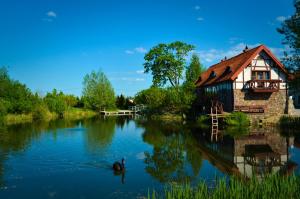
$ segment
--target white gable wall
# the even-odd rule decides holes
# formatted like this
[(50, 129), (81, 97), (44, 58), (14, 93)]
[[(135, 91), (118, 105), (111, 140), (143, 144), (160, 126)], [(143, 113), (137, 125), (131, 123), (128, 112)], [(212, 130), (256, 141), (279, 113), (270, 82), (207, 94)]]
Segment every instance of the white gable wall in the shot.
[(270, 79), (273, 80), (282, 80), (282, 83), (280, 83), (280, 89), (285, 89), (286, 87), (286, 75), (282, 70), (278, 68), (273, 60), (266, 53), (262, 52), (254, 58), (251, 63), (252, 64), (248, 66), (241, 72), (240, 73), (237, 78), (233, 83), (233, 88), (236, 89), (242, 89), (247, 86), (247, 81), (251, 80), (252, 76), (251, 71), (255, 68), (256, 71), (263, 71), (270, 70)]

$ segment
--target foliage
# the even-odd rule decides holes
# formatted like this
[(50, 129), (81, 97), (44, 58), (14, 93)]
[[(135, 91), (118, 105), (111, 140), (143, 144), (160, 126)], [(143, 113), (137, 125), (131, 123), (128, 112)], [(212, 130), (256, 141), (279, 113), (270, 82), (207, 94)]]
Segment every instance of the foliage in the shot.
[[(217, 199), (222, 198), (226, 199), (237, 198), (249, 199), (260, 198), (276, 198), (280, 199), (291, 198), (299, 198), (300, 194), (300, 176), (290, 176), (288, 177), (276, 175), (270, 175), (261, 181), (255, 177), (251, 178), (246, 181), (233, 177), (231, 177), (228, 182), (225, 178), (217, 179), (214, 188), (210, 188), (205, 181), (201, 181), (197, 186), (193, 187), (189, 184), (182, 185), (172, 184), (166, 187), (165, 193), (163, 195), (159, 195), (154, 191), (152, 195), (152, 199), (154, 197), (170, 199)], [(150, 198), (150, 194), (148, 194), (148, 198)]]
[(153, 76), (153, 86), (165, 86), (168, 81), (171, 86), (176, 87), (180, 85), (180, 81), (182, 78), (185, 64), (188, 53), (194, 49), (195, 46), (178, 41), (168, 44), (159, 44), (151, 49), (144, 57), (145, 61), (144, 65), (145, 73), (151, 72)]
[(184, 86), (176, 87), (170, 87), (166, 89), (166, 96), (165, 103), (165, 107), (168, 111), (172, 111), (176, 113), (176, 112), (181, 113), (186, 113), (190, 108), (192, 104), (196, 97), (196, 96), (192, 88), (187, 85), (182, 85)]
[(250, 122), (249, 118), (248, 117), (245, 113), (239, 112), (234, 112), (232, 113), (228, 116), (225, 118), (225, 123), (230, 126), (249, 126)]
[(283, 44), (288, 46), (289, 48), (288, 52), (285, 52), (284, 55), (285, 55), (282, 61), (285, 65), (290, 71), (291, 72), (296, 71), (295, 76), (295, 77), (290, 83), (290, 87), (294, 90), (298, 90), (299, 92), (300, 86), (300, 3), (299, 1), (295, 1), (295, 6), (296, 10), (295, 14), (285, 20), (282, 24), (281, 28), (278, 28), (277, 31), (284, 36), (283, 43), (282, 41)]
[(130, 97), (126, 97), (122, 94), (116, 97), (116, 104), (117, 108), (122, 109), (128, 109), (129, 106), (133, 106), (135, 104), (131, 98)]
[(55, 88), (52, 92), (53, 93), (47, 93), (47, 94), (44, 99), (44, 101), (48, 107), (51, 112), (55, 112), (56, 113), (62, 118), (65, 110), (67, 109), (67, 104), (64, 99), (65, 96), (64, 95), (61, 91), (59, 94)]
[(32, 113), (32, 119), (35, 121), (45, 121), (50, 119), (51, 118), (50, 114), (51, 115), (46, 105), (41, 103), (41, 104), (36, 105), (33, 110)]
[(64, 112), (64, 119), (67, 120), (75, 120), (89, 118), (95, 117), (97, 114), (97, 113), (91, 110), (79, 108), (69, 108), (68, 110)]
[(187, 84), (194, 85), (194, 84), (198, 79), (202, 72), (204, 72), (203, 66), (200, 62), (200, 61), (199, 57), (195, 54), (192, 55), (192, 56), (190, 65), (186, 68), (186, 78), (185, 83)]
[(138, 104), (143, 104), (147, 105), (148, 109), (151, 111), (156, 112), (158, 111), (163, 107), (166, 96), (166, 93), (164, 89), (156, 87), (151, 87), (151, 88), (144, 90), (143, 90), (136, 94), (135, 98), (135, 102)]
[(5, 109), (7, 113), (17, 113), (15, 114), (29, 113), (37, 102), (38, 100), (37, 96), (33, 95), (29, 89), (23, 84), (17, 81), (11, 79), (8, 74), (7, 68), (3, 67), (1, 68), (0, 69), (0, 98), (2, 103), (3, 101), (2, 108), (4, 111)]
[(191, 106), (191, 105), (195, 98), (195, 94), (192, 90), (188, 90), (191, 89), (191, 88), (184, 85), (183, 86), (163, 88), (153, 87), (150, 88), (142, 91), (138, 93), (135, 97), (135, 102), (138, 104), (143, 104), (147, 105), (148, 109), (151, 113), (161, 113), (165, 112), (174, 113), (186, 113)]
[(109, 109), (111, 108), (115, 108), (115, 96), (113, 88), (111, 84), (103, 72), (99, 71), (99, 72), (92, 71), (89, 75), (88, 73), (84, 78), (83, 85), (83, 96), (84, 102), (86, 107), (95, 110), (100, 110), (103, 108)]
[(202, 115), (197, 118), (197, 122), (196, 122), (199, 127), (204, 129), (208, 129), (210, 125), (210, 120), (209, 116), (205, 115)]
[(63, 101), (64, 100), (68, 108), (69, 107), (78, 107), (78, 106), (80, 102), (79, 98), (73, 95), (65, 95), (64, 93), (63, 97)]

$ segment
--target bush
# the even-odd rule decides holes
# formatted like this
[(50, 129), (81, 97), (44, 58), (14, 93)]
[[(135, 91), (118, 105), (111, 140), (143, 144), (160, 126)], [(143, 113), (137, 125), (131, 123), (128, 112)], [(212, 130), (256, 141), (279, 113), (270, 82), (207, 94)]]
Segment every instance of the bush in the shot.
[(4, 117), (7, 113), (7, 109), (5, 105), (5, 101), (2, 99), (0, 99), (0, 123), (3, 123)]
[(248, 126), (250, 125), (250, 121), (248, 117), (245, 113), (239, 112), (234, 112), (232, 113), (228, 116), (225, 118), (225, 123), (230, 126)]
[(144, 90), (143, 90), (136, 94), (135, 98), (135, 102), (138, 104), (143, 104), (147, 105), (148, 109), (152, 112), (160, 112), (164, 104), (166, 96), (166, 93), (164, 89), (155, 87), (151, 87), (151, 88)]
[(34, 121), (44, 121), (50, 119), (50, 113), (46, 105), (42, 104), (40, 104), (35, 106), (32, 112), (32, 117)]
[(44, 102), (45, 102), (47, 106), (50, 111), (56, 113), (62, 118), (65, 110), (67, 109), (67, 105), (64, 99), (64, 94), (62, 92), (58, 93), (55, 89), (51, 92), (53, 93), (47, 93), (46, 97), (44, 98)]
[(196, 123), (197, 123), (197, 127), (198, 126), (205, 129), (209, 128), (210, 123), (210, 119), (209, 116), (205, 115), (200, 115), (202, 116), (199, 116)]

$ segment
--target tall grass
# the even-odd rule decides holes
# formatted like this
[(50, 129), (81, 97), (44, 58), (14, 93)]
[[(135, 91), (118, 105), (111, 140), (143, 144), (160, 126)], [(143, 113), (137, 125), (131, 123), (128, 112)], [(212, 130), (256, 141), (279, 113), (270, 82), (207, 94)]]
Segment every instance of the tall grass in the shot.
[(281, 199), (292, 198), (300, 198), (300, 180), (299, 176), (293, 176), (285, 177), (277, 175), (271, 175), (260, 181), (256, 177), (252, 178), (247, 181), (235, 178), (230, 178), (228, 182), (224, 179), (218, 180), (214, 188), (209, 188), (204, 181), (200, 182), (197, 187), (193, 187), (188, 184), (184, 185), (173, 185), (167, 186), (165, 192), (162, 194), (158, 194), (157, 192), (153, 192), (151, 196), (148, 193), (148, 198), (182, 199), (230, 199), (234, 198), (239, 199), (255, 199), (260, 198), (264, 199), (271, 198)]

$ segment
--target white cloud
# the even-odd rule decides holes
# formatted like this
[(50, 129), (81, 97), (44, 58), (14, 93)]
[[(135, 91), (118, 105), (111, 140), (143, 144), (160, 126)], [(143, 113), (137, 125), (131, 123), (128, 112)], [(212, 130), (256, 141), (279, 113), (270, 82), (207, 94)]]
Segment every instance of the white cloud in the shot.
[(145, 79), (143, 78), (136, 78), (135, 81), (145, 81)]
[[(208, 64), (216, 63), (221, 62), (219, 61), (225, 58), (225, 57), (230, 58), (239, 54), (245, 49), (246, 44), (242, 42), (241, 42), (226, 50), (222, 49), (212, 49), (197, 51), (196, 53), (201, 57), (199, 58)], [(270, 47), (269, 49), (279, 58), (282, 57), (283, 53), (283, 52), (288, 50), (287, 47), (281, 48), (274, 48)], [(253, 48), (258, 46), (261, 44), (249, 44), (247, 45), (249, 48)]]
[(111, 78), (114, 80), (118, 80), (132, 82), (136, 82), (145, 81), (145, 79), (144, 78), (140, 78), (126, 77), (122, 77), (120, 78)]
[(129, 55), (134, 54), (134, 52), (130, 50), (126, 50), (125, 53), (127, 54), (131, 54)]
[(45, 14), (49, 17), (56, 18), (57, 16), (57, 14), (53, 11), (49, 11)]
[(230, 44), (234, 44), (243, 40), (244, 39), (242, 39), (238, 37), (231, 37), (231, 39), (230, 37), (228, 41), (229, 43)]
[(200, 10), (201, 7), (198, 5), (197, 4), (194, 8), (196, 9), (194, 10)]
[(143, 47), (137, 47), (132, 50), (126, 50), (125, 53), (128, 54), (132, 54), (139, 53), (143, 54), (147, 52), (147, 49)]
[(139, 74), (144, 74), (144, 70), (137, 70), (136, 73)]
[(284, 22), (287, 18), (288, 17), (282, 16), (278, 16), (276, 19), (276, 21), (280, 22)]
[(143, 47), (138, 47), (134, 49), (136, 50), (135, 51), (139, 53), (145, 53), (148, 51)]
[[(234, 46), (228, 49), (229, 50), (217, 49), (213, 49), (198, 51), (197, 53), (204, 62), (210, 63), (214, 62), (216, 63), (218, 62), (225, 57), (229, 58), (241, 53), (244, 49), (246, 45), (247, 44), (243, 43), (239, 43)], [(258, 46), (260, 44), (256, 44), (252, 45), (247, 45), (250, 49), (251, 48)]]
[(197, 21), (203, 21), (205, 19), (203, 17), (199, 17), (198, 16)]

